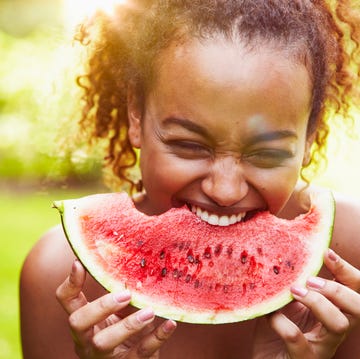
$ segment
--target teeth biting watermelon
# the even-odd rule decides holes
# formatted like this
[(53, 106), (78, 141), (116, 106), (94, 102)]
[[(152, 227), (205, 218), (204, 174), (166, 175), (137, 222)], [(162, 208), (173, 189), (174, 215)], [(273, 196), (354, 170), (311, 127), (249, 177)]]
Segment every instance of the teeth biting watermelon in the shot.
[(310, 211), (291, 220), (281, 219), (267, 212), (259, 213), (249, 220), (226, 226), (212, 225), (201, 220), (186, 207), (173, 209), (158, 216), (148, 216), (138, 211), (127, 194), (123, 193), (98, 194), (72, 200), (57, 201), (53, 204), (60, 212), (65, 233), (76, 255), (96, 280), (109, 291), (117, 291), (127, 288), (132, 292), (132, 304), (138, 307), (151, 306), (157, 315), (191, 323), (225, 323), (245, 320), (271, 312), (283, 306), (292, 300), (289, 288), (294, 283), (303, 285), (308, 277), (317, 273), (322, 265), (323, 255), (331, 239), (334, 215), (334, 201), (330, 192), (320, 192), (313, 195)]

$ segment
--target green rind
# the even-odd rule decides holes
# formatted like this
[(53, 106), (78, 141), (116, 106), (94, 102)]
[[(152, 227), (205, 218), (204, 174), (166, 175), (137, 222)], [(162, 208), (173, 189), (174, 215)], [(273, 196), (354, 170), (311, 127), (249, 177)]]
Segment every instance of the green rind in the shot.
[[(284, 306), (293, 300), (290, 290), (286, 290), (275, 298), (268, 302), (264, 302), (250, 308), (240, 309), (230, 312), (197, 312), (185, 311), (180, 308), (170, 308), (167, 306), (159, 305), (147, 296), (137, 292), (132, 292), (132, 297), (131, 304), (139, 308), (151, 306), (157, 315), (163, 317), (185, 322), (203, 324), (215, 324), (235, 322), (247, 320), (272, 312)], [(111, 292), (122, 290), (125, 286), (113, 280), (97, 266), (90, 262), (86, 264), (83, 258), (87, 258), (86, 248), (82, 246), (77, 247), (74, 240), (70, 239), (79, 234), (74, 233), (74, 225), (71, 224), (72, 220), (73, 207), (77, 204), (79, 200), (66, 200), (64, 201), (54, 201), (54, 207), (58, 209), (60, 213), (62, 223), (66, 237), (76, 255), (91, 275), (106, 289)], [(323, 255), (330, 244), (332, 235), (335, 212), (335, 201), (330, 191), (321, 191), (321, 193), (311, 196), (316, 206), (320, 207), (320, 213), (326, 213), (322, 216), (323, 228), (328, 228), (328, 233), (322, 231), (321, 233), (327, 239), (322, 241), (321, 249), (321, 253), (317, 256), (318, 260), (311, 262), (311, 268), (303, 273), (298, 279), (297, 285), (304, 286), (308, 277), (317, 274), (320, 270), (323, 264)], [(322, 199), (319, 200), (320, 195)]]
[[(93, 274), (97, 268), (91, 266), (91, 262), (89, 266), (83, 259), (83, 254), (81, 250), (75, 246), (73, 242), (70, 238), (68, 227), (66, 224), (65, 215), (65, 207), (66, 207), (65, 203), (69, 203), (72, 201), (78, 201), (76, 200), (59, 200), (53, 202), (53, 208), (56, 208), (59, 212), (61, 220), (62, 227), (64, 231), (65, 236), (72, 250), (77, 258), (82, 264), (87, 271), (102, 287), (110, 292), (114, 291), (115, 286), (109, 284), (107, 285), (108, 280), (108, 276), (103, 277), (99, 275)], [(125, 285), (121, 287), (117, 287), (118, 290), (125, 289)]]

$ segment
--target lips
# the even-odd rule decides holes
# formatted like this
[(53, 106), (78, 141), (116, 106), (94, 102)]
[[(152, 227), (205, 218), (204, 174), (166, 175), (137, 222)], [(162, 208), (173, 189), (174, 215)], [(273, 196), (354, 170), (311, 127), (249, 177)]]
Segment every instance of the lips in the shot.
[(246, 215), (246, 212), (242, 212), (237, 214), (227, 215), (218, 215), (213, 213), (209, 213), (209, 212), (197, 206), (193, 205), (191, 207), (191, 211), (204, 221), (212, 225), (224, 226), (228, 226), (239, 222), (243, 220)]

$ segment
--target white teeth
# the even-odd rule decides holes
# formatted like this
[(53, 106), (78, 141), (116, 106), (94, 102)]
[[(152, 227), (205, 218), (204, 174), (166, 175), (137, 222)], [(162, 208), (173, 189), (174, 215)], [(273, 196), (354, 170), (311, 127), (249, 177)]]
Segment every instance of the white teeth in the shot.
[(221, 226), (229, 226), (230, 224), (230, 218), (227, 216), (222, 216), (219, 218), (218, 225)]
[(245, 217), (246, 213), (240, 213), (242, 214), (238, 214), (237, 217), (237, 221), (240, 221)]
[[(219, 217), (217, 215), (213, 214), (211, 214), (208, 218), (207, 222), (212, 225), (218, 225), (219, 221)], [(201, 218), (203, 219), (202, 216)]]
[(238, 220), (237, 221), (237, 216), (235, 215), (231, 215), (230, 219), (229, 220), (230, 224), (233, 224), (237, 222)]
[(225, 215), (219, 216), (215, 214), (210, 214), (205, 210), (203, 210), (199, 207), (195, 206), (191, 206), (191, 211), (196, 214), (199, 218), (208, 223), (212, 225), (227, 226), (239, 222), (245, 217), (246, 213), (244, 212), (237, 215), (234, 214), (230, 216)]

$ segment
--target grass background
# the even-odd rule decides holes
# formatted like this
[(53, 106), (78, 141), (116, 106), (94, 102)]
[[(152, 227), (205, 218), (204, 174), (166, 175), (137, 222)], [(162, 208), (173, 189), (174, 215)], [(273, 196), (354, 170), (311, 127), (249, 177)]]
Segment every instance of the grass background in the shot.
[(97, 190), (89, 189), (78, 190), (58, 190), (44, 191), (36, 190), (32, 191), (0, 189), (0, 237), (1, 243), (0, 280), (0, 359), (21, 359), (21, 351), (19, 330), (18, 285), (21, 266), (26, 255), (32, 246), (47, 229), (52, 226), (59, 223), (60, 219), (57, 211), (51, 208), (53, 200), (77, 197), (92, 193)]

